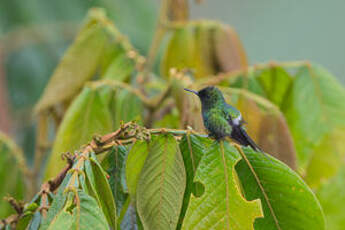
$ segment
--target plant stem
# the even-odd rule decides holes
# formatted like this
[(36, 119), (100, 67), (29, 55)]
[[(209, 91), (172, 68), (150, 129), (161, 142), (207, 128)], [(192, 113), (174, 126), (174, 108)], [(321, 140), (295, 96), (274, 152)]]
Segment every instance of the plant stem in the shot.
[(142, 79), (139, 79), (143, 82), (147, 81), (148, 76), (152, 69), (155, 59), (157, 53), (159, 49), (160, 44), (166, 32), (166, 26), (165, 26), (168, 22), (168, 15), (167, 17), (169, 2), (172, 0), (162, 0), (160, 9), (159, 16), (155, 31), (148, 54), (146, 58), (146, 63), (143, 70), (142, 75)]

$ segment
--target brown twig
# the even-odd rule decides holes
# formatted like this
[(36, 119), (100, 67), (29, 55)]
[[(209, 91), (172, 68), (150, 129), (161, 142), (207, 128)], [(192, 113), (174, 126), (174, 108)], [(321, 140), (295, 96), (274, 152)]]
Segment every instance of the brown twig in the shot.
[(38, 188), (39, 184), (37, 183), (37, 179), (40, 171), (42, 162), (44, 158), (44, 155), (47, 149), (48, 135), (48, 114), (46, 113), (40, 113), (38, 119), (38, 123), (36, 141), (34, 160), (34, 165), (32, 175), (30, 178), (31, 186), (33, 187), (30, 192), (31, 193), (30, 195), (32, 196), (34, 191), (37, 191), (39, 187)]
[(15, 200), (13, 197), (6, 197), (4, 198), (8, 203), (9, 201), (9, 203), (16, 212), (17, 214), (21, 214), (23, 212), (24, 208), (24, 203), (20, 201)]
[(2, 230), (6, 228), (6, 225), (10, 225), (11, 227), (11, 229), (15, 229), (15, 226), (19, 219), (19, 215), (17, 214), (13, 214), (7, 217), (8, 218), (2, 219), (0, 221), (0, 230)]

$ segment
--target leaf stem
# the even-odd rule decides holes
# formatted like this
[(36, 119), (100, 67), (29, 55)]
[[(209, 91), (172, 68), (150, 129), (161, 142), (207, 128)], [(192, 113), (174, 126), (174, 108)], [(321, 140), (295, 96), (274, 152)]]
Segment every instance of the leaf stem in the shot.
[(160, 11), (158, 20), (156, 28), (150, 48), (147, 56), (145, 65), (142, 74), (142, 79), (140, 79), (144, 82), (146, 81), (151, 70), (153, 66), (155, 59), (157, 53), (161, 42), (166, 32), (166, 27), (163, 25), (167, 24), (168, 18), (167, 14), (168, 12), (169, 1), (172, 1), (170, 0), (162, 0), (161, 3)]

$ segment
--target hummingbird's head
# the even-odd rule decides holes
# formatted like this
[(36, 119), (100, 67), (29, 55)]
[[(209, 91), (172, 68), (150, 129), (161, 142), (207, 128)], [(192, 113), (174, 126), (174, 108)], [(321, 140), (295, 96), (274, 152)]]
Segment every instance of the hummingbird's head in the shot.
[(204, 108), (208, 107), (208, 108), (213, 106), (221, 104), (225, 102), (224, 98), (221, 91), (217, 88), (213, 86), (209, 86), (202, 89), (197, 92), (193, 90), (187, 89), (184, 90), (191, 92), (195, 94), (200, 98), (202, 105)]

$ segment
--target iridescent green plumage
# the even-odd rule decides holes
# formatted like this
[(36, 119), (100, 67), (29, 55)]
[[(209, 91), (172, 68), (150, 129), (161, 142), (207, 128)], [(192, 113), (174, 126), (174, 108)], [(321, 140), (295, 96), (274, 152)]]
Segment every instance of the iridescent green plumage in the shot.
[(208, 131), (210, 136), (214, 137), (216, 140), (220, 140), (226, 137), (230, 137), (239, 143), (245, 146), (251, 146), (255, 150), (261, 150), (255, 143), (247, 134), (243, 126), (244, 121), (243, 120), (240, 111), (234, 107), (226, 103), (224, 98), (220, 90), (214, 87), (207, 87), (197, 92), (192, 90), (185, 89), (188, 91), (195, 93), (200, 99), (202, 106), (202, 115), (205, 127)]

